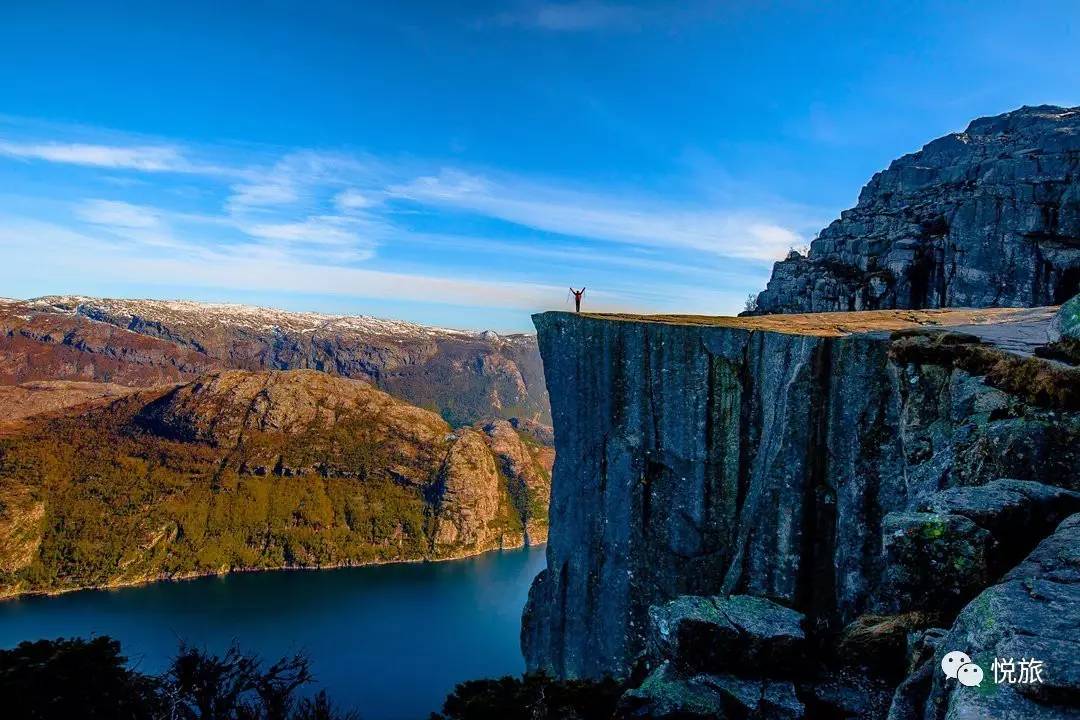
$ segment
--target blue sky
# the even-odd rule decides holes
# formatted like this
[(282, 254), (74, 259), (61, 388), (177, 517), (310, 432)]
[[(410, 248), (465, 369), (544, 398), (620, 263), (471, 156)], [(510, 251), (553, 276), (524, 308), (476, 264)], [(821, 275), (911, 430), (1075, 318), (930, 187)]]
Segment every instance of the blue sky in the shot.
[(295, 309), (364, 313), (467, 328), (528, 329), (530, 311), (567, 307), (567, 285), (586, 285), (590, 309), (732, 313), (766, 281), (773, 260), (804, 244), (854, 200), (865, 181), (893, 158), (981, 116), (1039, 103), (1080, 104), (1080, 10), (1074, 2), (852, 3), (524, 1), (516, 2), (4, 3), (0, 15), (0, 295), (16, 298), (58, 293), (243, 302)]

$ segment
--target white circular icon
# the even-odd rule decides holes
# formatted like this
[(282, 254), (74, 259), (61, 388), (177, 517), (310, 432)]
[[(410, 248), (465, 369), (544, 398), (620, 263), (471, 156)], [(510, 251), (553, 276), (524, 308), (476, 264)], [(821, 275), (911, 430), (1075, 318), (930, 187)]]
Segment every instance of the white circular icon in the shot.
[(970, 662), (961, 666), (957, 672), (957, 678), (960, 684), (969, 687), (973, 687), (981, 685), (984, 675), (982, 668), (975, 664)]
[(972, 662), (970, 657), (964, 653), (959, 651), (953, 651), (946, 654), (942, 660), (941, 667), (945, 675), (949, 678), (957, 678), (957, 673), (961, 666)]

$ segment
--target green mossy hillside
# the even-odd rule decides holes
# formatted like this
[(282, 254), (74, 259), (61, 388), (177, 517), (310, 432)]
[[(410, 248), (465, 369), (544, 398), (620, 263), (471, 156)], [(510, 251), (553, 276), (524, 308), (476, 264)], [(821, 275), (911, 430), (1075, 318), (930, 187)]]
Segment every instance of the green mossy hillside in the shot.
[[(522, 542), (522, 523), (511, 497), (515, 482), (499, 473), (502, 487), (486, 491), (498, 500), (491, 517), (478, 518), (476, 532), (450, 545), (436, 543), (438, 523), (455, 521), (441, 494), (447, 458), (459, 436), (436, 414), (403, 404), (362, 383), (330, 378), (315, 372), (263, 373), (231, 372), (163, 393), (139, 393), (82, 415), (39, 421), (22, 433), (0, 440), (0, 536), (20, 539), (0, 546), (0, 596), (249, 569), (328, 566), (450, 557)], [(495, 463), (489, 447), (475, 441), (467, 447), (479, 463)], [(474, 478), (469, 474), (463, 480), (466, 494)]]

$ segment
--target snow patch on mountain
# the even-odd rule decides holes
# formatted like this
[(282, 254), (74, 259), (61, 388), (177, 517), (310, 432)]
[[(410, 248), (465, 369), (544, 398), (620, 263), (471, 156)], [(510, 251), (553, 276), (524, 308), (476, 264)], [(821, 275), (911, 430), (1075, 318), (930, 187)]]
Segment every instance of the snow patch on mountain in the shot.
[(119, 299), (97, 298), (74, 295), (40, 297), (25, 302), (36, 310), (81, 315), (95, 320), (106, 316), (179, 327), (198, 327), (217, 326), (247, 329), (256, 332), (292, 332), (310, 335), (320, 333), (371, 335), (411, 338), (423, 337), (436, 338), (454, 337), (490, 339), (495, 334), (488, 331), (483, 333), (428, 326), (402, 321), (385, 319), (362, 315), (340, 315), (291, 311), (239, 304), (209, 303), (180, 300)]

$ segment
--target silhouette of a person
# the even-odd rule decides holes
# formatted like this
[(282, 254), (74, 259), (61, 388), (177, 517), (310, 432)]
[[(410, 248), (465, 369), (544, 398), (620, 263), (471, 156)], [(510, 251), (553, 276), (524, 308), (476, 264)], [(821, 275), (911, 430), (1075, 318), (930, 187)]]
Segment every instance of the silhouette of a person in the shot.
[(586, 288), (583, 286), (581, 290), (575, 290), (571, 287), (569, 288), (571, 293), (574, 295), (575, 303), (575, 312), (580, 313), (581, 303), (582, 297), (584, 293)]

